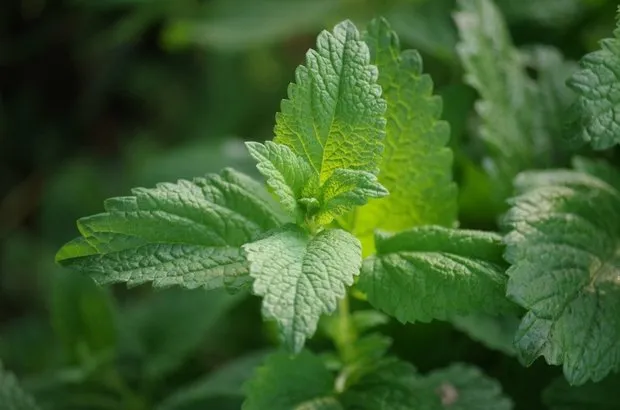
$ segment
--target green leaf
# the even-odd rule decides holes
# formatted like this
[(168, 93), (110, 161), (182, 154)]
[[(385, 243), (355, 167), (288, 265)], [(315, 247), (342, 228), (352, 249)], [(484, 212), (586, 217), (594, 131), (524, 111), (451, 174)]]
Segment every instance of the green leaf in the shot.
[(343, 408), (336, 398), (332, 397), (327, 397), (325, 398), (320, 398), (309, 401), (296, 406), (293, 410), (343, 410)]
[(4, 410), (38, 410), (39, 406), (35, 402), (33, 398), (25, 392), (23, 390), (19, 385), (17, 380), (13, 374), (4, 369), (0, 362), (0, 407)]
[(488, 170), (496, 181), (497, 201), (503, 201), (510, 193), (510, 182), (518, 172), (536, 165), (543, 165), (549, 154), (547, 150), (550, 144), (547, 139), (531, 133), (534, 121), (533, 113), (538, 102), (534, 97), (534, 85), (532, 80), (528, 78), (521, 56), (512, 43), (508, 29), (499, 11), (491, 0), (459, 0), (460, 11), (455, 14), (455, 19), (461, 38), (457, 50), (465, 70), (465, 82), (478, 91), (480, 99), (476, 104), (476, 109), (482, 121), (479, 133), (487, 148), (489, 159), (487, 164)]
[(400, 51), (398, 38), (384, 19), (375, 19), (369, 26), (365, 38), (371, 50), (372, 62), (379, 67), (379, 83), (383, 90), (383, 96), (387, 102), (387, 129), (385, 149), (380, 166), (379, 181), (390, 193), (388, 198), (371, 202), (356, 212), (354, 231), (362, 239), (365, 254), (372, 254), (372, 236), (375, 229), (396, 232), (416, 225), (429, 224), (452, 226), (456, 218), (456, 187), (452, 180), (452, 153), (446, 146), (449, 139), (449, 125), (439, 119), (442, 107), (440, 98), (432, 95), (432, 82), (430, 76), (422, 74), (422, 59), (415, 50)]
[(450, 17), (454, 4), (454, 0), (434, 0), (432, 1), (413, 1), (398, 3), (389, 13), (387, 17), (394, 29), (405, 43), (410, 44), (424, 53), (440, 59), (449, 64), (454, 64), (457, 58), (455, 50), (457, 39), (457, 34)]
[(376, 67), (370, 65), (370, 54), (353, 23), (346, 21), (337, 25), (332, 33), (324, 31), (318, 35), (317, 50), (310, 50), (306, 55), (306, 65), (298, 67), (295, 74), (295, 83), (289, 84), (288, 99), (282, 101), (281, 112), (276, 115), (275, 137), (274, 142), (286, 145), (309, 162), (322, 183), (327, 180), (336, 169), (351, 169), (377, 173), (378, 165), (383, 148), (382, 142), (385, 132), (385, 101), (381, 99), (381, 87), (376, 83), (378, 75)]
[(493, 233), (467, 230), (454, 230), (437, 226), (424, 226), (405, 231), (393, 236), (385, 236), (380, 234), (376, 235), (377, 255), (365, 260), (358, 286), (366, 293), (371, 304), (402, 322), (429, 321), (433, 319), (448, 319), (455, 315), (484, 312), (496, 314), (511, 309), (511, 304), (504, 296), (506, 279), (502, 257), (503, 247), (500, 236)]
[(556, 48), (545, 46), (535, 46), (527, 49), (524, 55), (528, 68), (535, 70), (536, 80), (536, 86), (534, 90), (534, 100), (538, 105), (537, 109), (532, 112), (533, 121), (532, 137), (539, 142), (538, 150), (547, 153), (546, 164), (567, 163), (574, 147), (566, 143), (565, 132), (566, 113), (575, 99), (574, 93), (566, 86), (566, 81), (577, 69), (577, 64), (572, 61), (567, 61)]
[(501, 385), (496, 381), (486, 376), (477, 368), (461, 364), (454, 364), (447, 368), (435, 371), (416, 381), (416, 388), (435, 392), (440, 396), (442, 407), (453, 410), (510, 410), (514, 407), (512, 401), (502, 393)]
[(178, 368), (209, 339), (211, 330), (215, 334), (214, 327), (224, 316), (246, 296), (242, 293), (231, 295), (221, 289), (206, 291), (202, 289), (191, 290), (178, 288), (172, 288), (153, 292), (123, 312), (121, 323), (124, 334), (126, 350), (136, 349), (139, 353), (139, 357), (144, 360), (143, 369), (143, 377), (150, 380), (159, 380)]
[(255, 0), (251, 2), (244, 0), (220, 0), (208, 2), (209, 9), (202, 15), (181, 19), (175, 19), (164, 29), (164, 39), (168, 45), (183, 45), (188, 44), (217, 49), (226, 52), (251, 49), (275, 43), (305, 34), (314, 34), (324, 26), (325, 19), (339, 12), (341, 5), (330, 0), (297, 0), (293, 2), (286, 0)]
[(370, 198), (381, 198), (388, 195), (388, 191), (377, 181), (377, 176), (371, 173), (363, 171), (343, 169), (337, 169), (325, 182), (321, 187), (320, 198), (320, 202), (321, 206), (316, 217), (317, 222), (324, 225), (330, 223), (334, 217), (339, 216), (353, 209), (354, 207), (366, 204)]
[(574, 117), (571, 124), (574, 138), (590, 143), (594, 149), (606, 149), (620, 142), (620, 122), (616, 116), (616, 113), (620, 107), (620, 97), (617, 92), (620, 87), (620, 36), (620, 23), (619, 21), (612, 38), (605, 39), (600, 42), (601, 49), (586, 55), (580, 60), (580, 70), (571, 77), (567, 84), (578, 96), (576, 101), (572, 108)]
[(522, 0), (518, 1), (506, 0), (498, 0), (497, 3), (503, 13), (510, 22), (523, 24), (532, 23), (552, 28), (567, 26), (577, 18), (579, 18), (585, 11), (587, 1), (579, 0), (546, 0), (543, 7), (538, 0)]
[[(620, 286), (618, 279), (620, 272), (620, 190), (601, 179), (581, 172), (566, 170), (521, 173), (515, 183), (519, 196), (511, 200), (512, 208), (505, 216), (504, 223), (509, 232), (506, 236), (506, 259), (513, 265), (508, 271), (509, 277), (507, 291), (509, 297), (529, 311), (522, 321), (517, 337), (517, 346), (522, 360), (528, 365), (542, 354), (550, 364), (563, 364), (564, 374), (572, 385), (584, 384), (587, 380), (599, 381), (610, 372), (620, 368)], [(609, 166), (605, 176), (615, 173)]]
[(116, 312), (109, 293), (104, 289), (96, 285), (90, 278), (70, 274), (66, 272), (58, 272), (53, 277), (51, 300), (51, 322), (57, 336), (62, 342), (74, 363), (79, 363), (87, 354), (89, 358), (104, 354), (110, 354), (116, 348), (117, 338)]
[(338, 300), (346, 295), (346, 287), (351, 285), (361, 266), (361, 247), (359, 241), (349, 233), (339, 229), (323, 230), (315, 236), (311, 236), (299, 227), (294, 225), (286, 225), (265, 238), (242, 247), (249, 263), (250, 276), (254, 278), (253, 289), (254, 293), (263, 297), (262, 310), (264, 317), (275, 320), (280, 327), (280, 336), (284, 343), (296, 353), (302, 349), (306, 338), (314, 334), (321, 314), (334, 312)]
[(198, 408), (203, 407), (214, 397), (221, 396), (243, 396), (243, 391), (241, 386), (249, 380), (257, 367), (264, 363), (266, 356), (266, 352), (261, 351), (259, 352), (254, 352), (225, 364), (220, 368), (187, 386), (180, 389), (164, 400), (157, 408), (157, 410), (174, 410), (192, 407)]
[(432, 390), (416, 389), (416, 372), (414, 367), (409, 363), (393, 358), (387, 358), (370, 363), (362, 377), (344, 392), (342, 400), (347, 410), (440, 410), (439, 400)]
[[(256, 142), (247, 142), (246, 144), (251, 155), (258, 163), (257, 168), (266, 178), (267, 185), (272, 189), (279, 198), (280, 202), (285, 209), (294, 215), (298, 214), (298, 200), (304, 197), (303, 191), (315, 175), (309, 163), (304, 159), (293, 152), (288, 146), (267, 141), (264, 145)], [(312, 192), (308, 195), (315, 195)]]
[(455, 328), (467, 334), (470, 338), (483, 344), (488, 348), (500, 351), (509, 356), (514, 356), (516, 353), (513, 341), (520, 321), (516, 315), (509, 314), (503, 315), (495, 315), (489, 314), (475, 313), (470, 315), (453, 317), (451, 321)]
[(152, 281), (154, 286), (180, 285), (189, 288), (202, 287), (212, 289), (226, 285), (237, 287), (248, 282), (247, 265), (239, 247), (287, 221), (266, 190), (249, 177), (231, 170), (225, 170), (219, 175), (212, 174), (191, 181), (181, 180), (175, 184), (159, 184), (153, 189), (135, 188), (132, 196), (108, 199), (105, 203), (106, 212), (80, 219), (77, 225), (83, 237), (68, 243), (57, 253), (57, 261), (63, 265), (87, 274), (100, 284), (123, 282), (133, 286)]
[[(276, 353), (268, 357), (264, 365), (259, 367), (252, 378), (245, 387), (247, 395), (246, 400), (243, 405), (243, 410), (286, 410), (297, 409), (299, 405), (321, 398), (326, 398), (332, 394), (334, 379), (323, 363), (320, 358), (303, 349), (298, 355), (292, 356), (283, 352)], [(314, 407), (306, 407), (308, 410)], [(315, 407), (317, 410), (322, 407)]]
[(620, 408), (620, 391), (618, 387), (620, 384), (620, 376), (614, 375), (598, 383), (588, 383), (582, 386), (576, 387), (570, 386), (563, 378), (559, 378), (552, 382), (543, 392), (543, 402), (547, 405), (550, 410), (614, 410)]

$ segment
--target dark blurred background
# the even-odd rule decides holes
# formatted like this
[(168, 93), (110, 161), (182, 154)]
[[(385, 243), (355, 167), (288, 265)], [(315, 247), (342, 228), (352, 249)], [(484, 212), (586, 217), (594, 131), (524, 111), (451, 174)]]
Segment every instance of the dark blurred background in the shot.
[[(149, 287), (99, 289), (88, 280), (62, 271), (54, 263), (54, 254), (60, 245), (76, 236), (75, 219), (101, 210), (103, 198), (126, 194), (130, 187), (203, 175), (229, 165), (254, 174), (242, 141), (271, 139), (275, 113), (307, 49), (313, 46), (317, 32), (349, 17), (361, 28), (372, 16), (385, 15), (401, 37), (403, 46), (419, 49), (425, 60), (425, 71), (433, 76), (437, 93), (444, 97), (444, 118), (450, 122), (455, 153), (455, 177), (461, 184), (461, 226), (494, 229), (496, 213), (483, 205), (490, 186), (480, 165), (483, 152), (479, 142), (470, 136), (475, 92), (462, 83), (462, 68), (454, 49), (458, 36), (452, 21), (454, 0), (4, 0), (0, 6), (0, 357), (47, 409), (153, 408), (176, 390), (204, 378), (224, 364), (273, 345), (274, 330), (261, 322), (258, 299), (241, 295), (229, 297), (217, 292), (152, 292)], [(394, 353), (411, 360), (423, 371), (457, 360), (474, 362), (506, 383), (508, 392), (523, 410), (539, 408), (539, 391), (559, 370), (539, 364), (524, 370), (515, 359), (488, 349), (446, 323), (424, 325), (387, 325), (385, 330), (395, 338)], [(542, 44), (556, 47), (568, 59), (576, 60), (613, 31), (616, 3), (604, 0), (498, 0), (517, 46)], [(239, 392), (221, 388), (198, 404), (169, 405), (168, 409), (239, 408)], [(313, 345), (319, 348), (325, 343), (319, 336)]]

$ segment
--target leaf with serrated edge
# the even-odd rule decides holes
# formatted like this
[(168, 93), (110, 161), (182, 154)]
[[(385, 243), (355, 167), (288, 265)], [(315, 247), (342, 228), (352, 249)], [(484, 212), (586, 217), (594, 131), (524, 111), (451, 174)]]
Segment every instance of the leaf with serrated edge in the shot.
[(447, 320), (454, 315), (483, 312), (498, 313), (511, 310), (513, 306), (505, 297), (506, 277), (504, 273), (505, 263), (502, 258), (503, 247), (500, 236), (493, 233), (467, 230), (457, 230), (436, 226), (417, 227), (392, 236), (376, 235), (377, 254), (365, 260), (358, 286), (367, 294), (369, 302), (375, 307), (403, 322), (428, 321), (435, 319)]
[(334, 312), (338, 300), (346, 295), (346, 287), (351, 285), (361, 266), (361, 247), (359, 241), (347, 232), (339, 229), (323, 230), (313, 237), (297, 225), (286, 225), (265, 238), (242, 246), (249, 264), (250, 276), (254, 278), (253, 293), (263, 297), (262, 308), (263, 316), (279, 323), (281, 339), (293, 352), (301, 351), (307, 337), (314, 335), (321, 314)]
[(26, 393), (20, 386), (17, 380), (13, 374), (5, 370), (0, 361), (0, 407), (4, 410), (38, 410), (39, 407), (31, 396)]
[(321, 187), (320, 198), (321, 207), (316, 218), (317, 222), (323, 224), (327, 224), (331, 222), (334, 217), (341, 215), (357, 206), (366, 204), (370, 198), (381, 198), (387, 196), (389, 192), (378, 181), (376, 175), (363, 171), (341, 169), (337, 169), (325, 182)]
[(464, 81), (478, 91), (480, 98), (476, 103), (476, 109), (482, 121), (479, 133), (487, 148), (489, 156), (488, 170), (496, 181), (497, 199), (503, 201), (510, 193), (510, 182), (517, 173), (540, 163), (538, 155), (542, 153), (542, 158), (548, 158), (545, 149), (550, 143), (531, 132), (535, 119), (532, 105), (538, 103), (534, 96), (534, 83), (528, 76), (521, 57), (511, 40), (509, 31), (501, 14), (492, 0), (459, 0), (459, 10), (454, 17), (461, 39), (457, 50), (465, 70)]
[(620, 108), (620, 97), (618, 92), (620, 88), (620, 21), (618, 21), (614, 34), (614, 38), (603, 39), (600, 43), (602, 49), (585, 55), (579, 62), (580, 70), (568, 80), (567, 84), (578, 96), (572, 108), (573, 117), (571, 127), (575, 138), (590, 143), (594, 149), (606, 149), (620, 142), (620, 122), (617, 113)]
[(370, 65), (369, 51), (352, 22), (344, 21), (336, 26), (332, 33), (324, 31), (318, 35), (316, 50), (310, 50), (306, 55), (306, 64), (298, 67), (295, 74), (295, 82), (288, 86), (288, 99), (282, 100), (281, 111), (276, 116), (275, 137), (274, 142), (289, 146), (295, 153), (305, 158), (323, 183), (337, 168), (361, 170), (376, 174), (383, 146), (382, 142), (385, 132), (385, 102), (381, 97), (381, 88), (376, 82), (378, 74), (376, 67)]
[(429, 224), (452, 226), (456, 218), (456, 186), (452, 180), (452, 153), (446, 146), (449, 139), (449, 127), (447, 123), (439, 120), (442, 107), (441, 99), (431, 94), (433, 86), (430, 76), (422, 74), (422, 59), (415, 50), (400, 51), (398, 38), (384, 19), (376, 19), (371, 22), (364, 37), (371, 50), (372, 62), (379, 67), (379, 80), (387, 106), (386, 116), (387, 122), (385, 148), (380, 166), (379, 181), (391, 194), (382, 200), (372, 200), (365, 206), (356, 211), (354, 229), (364, 246), (366, 256), (372, 253), (373, 230), (378, 229), (395, 232), (418, 225)]
[(490, 378), (475, 367), (462, 364), (454, 364), (446, 368), (434, 371), (416, 381), (416, 388), (432, 391), (439, 395), (442, 403), (441, 407), (453, 410), (510, 410), (514, 407), (512, 401), (502, 393), (502, 386), (495, 380)]
[(152, 282), (154, 286), (180, 285), (189, 288), (203, 287), (209, 289), (225, 286), (237, 287), (247, 282), (247, 266), (240, 248), (244, 243), (251, 242), (267, 231), (288, 221), (263, 187), (251, 178), (232, 170), (225, 170), (220, 175), (212, 174), (191, 181), (181, 180), (176, 183), (159, 184), (153, 189), (136, 188), (132, 192), (134, 196), (108, 199), (105, 203), (106, 212), (80, 219), (77, 224), (83, 236), (67, 244), (57, 253), (57, 261), (63, 265), (87, 274), (101, 284), (124, 282), (131, 286)]
[(288, 146), (267, 141), (263, 144), (256, 142), (245, 142), (250, 154), (257, 162), (257, 168), (266, 178), (266, 183), (275, 193), (278, 197), (283, 207), (295, 216), (298, 210), (298, 200), (302, 198), (304, 194), (304, 189), (310, 182), (315, 175), (309, 163), (303, 158), (294, 153)]
[[(542, 354), (550, 364), (562, 364), (565, 376), (571, 384), (582, 384), (589, 380), (597, 381), (620, 368), (620, 259), (620, 191), (614, 186), (592, 175), (570, 170), (521, 173), (515, 183), (520, 195), (511, 200), (512, 208), (505, 216), (503, 224), (509, 231), (505, 238), (507, 260), (513, 265), (508, 271), (507, 295), (515, 302), (529, 310), (518, 331), (516, 345), (523, 361), (528, 364)], [(611, 168), (605, 175), (613, 175)]]
[(246, 399), (242, 406), (242, 410), (290, 410), (309, 401), (320, 399), (325, 399), (332, 393), (334, 380), (332, 376), (323, 363), (320, 358), (306, 350), (302, 350), (298, 355), (292, 356), (284, 352), (274, 353), (267, 358), (264, 364), (257, 369), (253, 376), (245, 386)]

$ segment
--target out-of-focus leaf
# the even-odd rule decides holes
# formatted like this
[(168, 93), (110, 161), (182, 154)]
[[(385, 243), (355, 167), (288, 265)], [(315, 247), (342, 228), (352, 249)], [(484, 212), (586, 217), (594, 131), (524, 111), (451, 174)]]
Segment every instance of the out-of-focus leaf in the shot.
[(98, 286), (88, 277), (64, 271), (55, 273), (51, 297), (51, 321), (56, 334), (62, 341), (73, 362), (78, 363), (91, 357), (103, 354), (116, 348), (117, 333), (114, 308), (112, 304), (112, 300), (106, 289)]
[(256, 367), (262, 364), (269, 351), (261, 351), (251, 353), (226, 364), (203, 378), (196, 381), (188, 386), (183, 387), (164, 400), (157, 409), (160, 410), (188, 410), (196, 408), (208, 408), (207, 405), (214, 397), (225, 396), (243, 397), (242, 385), (251, 377)]
[[(144, 376), (152, 379), (162, 377), (174, 370), (193, 352), (204, 342), (209, 331), (225, 313), (244, 297), (242, 293), (232, 296), (221, 290), (205, 291), (201, 289), (191, 290), (172, 288), (153, 293), (123, 314), (121, 322), (126, 349), (138, 349), (144, 357)], [(133, 341), (136, 345), (130, 346)]]
[(538, 0), (497, 0), (498, 5), (509, 22), (522, 23), (533, 22), (540, 25), (548, 27), (562, 27), (568, 25), (581, 15), (586, 7), (584, 0), (545, 0), (543, 3)]
[(39, 407), (31, 396), (26, 393), (19, 385), (17, 380), (13, 374), (3, 369), (2, 363), (0, 361), (0, 408), (4, 410), (38, 410)]
[(251, 2), (240, 0), (219, 0), (211, 9), (208, 17), (201, 16), (194, 19), (185, 19), (173, 21), (163, 32), (163, 39), (164, 43), (173, 47), (188, 44), (200, 45), (229, 51), (256, 47), (287, 39), (295, 35), (312, 33), (322, 27), (327, 19), (339, 10), (340, 3), (332, 0), (255, 0)]
[(620, 384), (620, 375), (613, 375), (598, 383), (594, 383), (590, 382), (578, 387), (570, 386), (564, 378), (559, 378), (552, 382), (543, 392), (543, 400), (550, 410), (614, 410), (620, 408), (620, 389), (617, 388)]
[(470, 338), (479, 342), (492, 349), (498, 350), (510, 356), (514, 356), (516, 353), (513, 342), (520, 321), (515, 315), (505, 315), (497, 316), (482, 313), (463, 316), (458, 316), (450, 319), (454, 326), (459, 330), (466, 333)]
[(404, 2), (387, 15), (388, 20), (403, 42), (425, 53), (450, 63), (455, 63), (457, 59), (455, 48), (458, 38), (456, 30), (450, 17), (450, 13), (454, 6), (454, 0), (427, 0), (421, 2), (415, 1)]

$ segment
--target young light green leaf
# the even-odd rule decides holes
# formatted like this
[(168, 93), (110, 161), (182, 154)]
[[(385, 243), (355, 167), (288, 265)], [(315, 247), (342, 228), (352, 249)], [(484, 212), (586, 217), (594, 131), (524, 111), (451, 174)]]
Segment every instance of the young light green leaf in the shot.
[(38, 410), (39, 407), (31, 396), (26, 393), (19, 385), (17, 380), (13, 374), (4, 369), (0, 361), (0, 407), (4, 410)]
[(319, 203), (320, 201), (321, 206), (315, 218), (318, 223), (325, 225), (331, 222), (333, 218), (353, 209), (354, 207), (366, 204), (370, 198), (381, 198), (388, 195), (388, 191), (377, 181), (377, 176), (371, 173), (363, 171), (343, 169), (336, 169), (321, 187)]
[(385, 358), (370, 362), (359, 380), (355, 380), (353, 385), (346, 390), (342, 396), (342, 400), (347, 410), (409, 410), (413, 409), (426, 410), (441, 410), (439, 398), (431, 389), (416, 389), (416, 370), (411, 364), (394, 358)]
[(454, 410), (513, 410), (513, 402), (502, 393), (501, 385), (495, 380), (490, 378), (474, 367), (461, 364), (455, 364), (444, 369), (438, 370), (416, 380), (416, 388), (436, 392), (440, 397), (442, 408)]
[(470, 315), (453, 317), (450, 322), (459, 330), (467, 334), (470, 338), (483, 344), (488, 348), (500, 351), (509, 356), (514, 356), (516, 353), (514, 345), (515, 335), (520, 321), (518, 317), (512, 314), (500, 315), (476, 313)]
[(552, 382), (543, 392), (543, 402), (547, 405), (550, 410), (614, 410), (620, 408), (620, 391), (618, 387), (620, 384), (620, 375), (613, 375), (598, 383), (588, 383), (582, 386), (576, 387), (570, 386), (563, 378), (559, 378)]
[(600, 43), (602, 49), (586, 55), (580, 61), (580, 70), (571, 77), (567, 84), (578, 96), (576, 101), (572, 108), (571, 128), (576, 139), (585, 141), (590, 143), (594, 149), (606, 149), (620, 142), (620, 122), (616, 114), (620, 106), (620, 97), (618, 93), (620, 86), (620, 41), (620, 20), (614, 32), (614, 38), (603, 39)]
[(505, 284), (504, 263), (502, 257), (503, 247), (500, 236), (493, 233), (467, 230), (454, 230), (437, 226), (424, 226), (405, 231), (393, 236), (376, 235), (377, 254), (365, 260), (358, 285), (367, 295), (369, 302), (375, 307), (403, 322), (428, 321), (435, 319), (447, 320), (455, 315), (484, 312), (495, 314), (511, 310), (513, 307), (505, 297)]
[(497, 201), (503, 201), (510, 193), (510, 182), (519, 171), (538, 165), (548, 156), (549, 141), (531, 133), (534, 119), (532, 105), (537, 102), (533, 97), (534, 83), (528, 77), (519, 52), (514, 46), (505, 23), (499, 11), (491, 0), (459, 0), (460, 11), (455, 14), (455, 20), (459, 30), (461, 41), (457, 46), (457, 50), (466, 72), (465, 81), (479, 92), (481, 98), (476, 104), (476, 109), (482, 120), (479, 137), (485, 142), (489, 155), (488, 170), (496, 181)]
[(446, 146), (449, 139), (449, 125), (439, 119), (442, 107), (440, 98), (432, 95), (433, 85), (430, 76), (422, 74), (422, 59), (415, 50), (400, 51), (398, 38), (384, 19), (376, 19), (370, 23), (365, 38), (371, 50), (372, 62), (379, 67), (379, 83), (383, 90), (383, 95), (387, 102), (387, 129), (385, 149), (380, 167), (379, 182), (389, 190), (390, 196), (382, 200), (372, 201), (355, 213), (354, 232), (362, 240), (365, 254), (372, 254), (373, 231), (377, 229), (394, 232), (417, 225), (430, 224), (452, 226), (456, 218), (456, 187), (452, 180), (452, 153)]
[(376, 173), (383, 148), (382, 142), (385, 132), (385, 101), (381, 99), (381, 87), (376, 83), (378, 75), (376, 67), (370, 65), (369, 51), (352, 22), (346, 21), (337, 25), (331, 33), (323, 31), (318, 37), (316, 50), (310, 50), (306, 55), (306, 65), (298, 67), (295, 74), (295, 83), (289, 84), (288, 99), (282, 101), (281, 112), (276, 115), (275, 137), (274, 142), (289, 146), (295, 153), (305, 158), (310, 164), (322, 183), (327, 180), (336, 169), (353, 169)]
[[(267, 141), (264, 145), (257, 142), (246, 142), (250, 154), (257, 162), (257, 168), (266, 178), (266, 183), (275, 193), (278, 197), (283, 207), (292, 214), (296, 216), (299, 209), (298, 202), (303, 196), (304, 188), (311, 185), (311, 180), (316, 177), (309, 163), (303, 158), (294, 153), (288, 146)], [(308, 193), (311, 196), (315, 193)]]
[[(309, 406), (308, 402), (318, 399), (326, 400), (333, 392), (334, 377), (327, 369), (321, 359), (308, 351), (303, 349), (298, 355), (292, 356), (283, 352), (276, 353), (268, 357), (263, 365), (257, 369), (254, 375), (245, 386), (247, 396), (242, 408), (246, 410), (287, 410), (296, 409), (301, 405)], [(322, 407), (305, 407), (309, 410), (318, 410)], [(323, 407), (327, 409), (339, 409), (336, 407)]]
[(310, 400), (312, 401), (305, 402), (295, 407), (293, 410), (344, 410), (341, 404), (336, 398), (332, 397), (326, 397)]
[[(521, 322), (516, 344), (522, 359), (527, 365), (542, 354), (550, 364), (562, 364), (566, 378), (571, 384), (578, 385), (590, 380), (599, 381), (610, 372), (620, 368), (620, 261), (618, 251), (620, 247), (620, 190), (601, 179), (581, 172), (565, 170), (521, 173), (515, 183), (520, 195), (511, 200), (512, 206), (503, 223), (510, 230), (506, 237), (506, 259), (513, 265), (508, 271), (509, 277), (507, 291), (509, 298), (530, 311)], [(614, 173), (610, 169), (606, 175)]]
[(132, 191), (133, 196), (108, 199), (105, 203), (105, 213), (80, 219), (77, 224), (82, 236), (64, 246), (57, 254), (57, 261), (63, 265), (87, 274), (100, 284), (122, 282), (132, 286), (151, 281), (154, 286), (180, 285), (189, 288), (202, 287), (212, 289), (226, 285), (237, 287), (248, 281), (246, 262), (241, 253), (241, 245), (254, 240), (265, 232), (288, 221), (265, 189), (257, 182), (233, 170), (225, 170), (219, 175), (212, 174), (191, 181), (181, 180), (177, 184), (165, 183), (151, 189), (137, 188)]
[(263, 297), (262, 310), (264, 317), (275, 320), (279, 324), (282, 341), (293, 351), (298, 352), (302, 349), (306, 338), (314, 334), (321, 314), (334, 312), (338, 300), (345, 296), (347, 286), (352, 285), (354, 278), (359, 272), (361, 264), (361, 247), (359, 241), (347, 232), (339, 229), (323, 230), (313, 237), (297, 225), (286, 225), (265, 238), (243, 246), (243, 250), (248, 260), (250, 275), (254, 279), (253, 288), (254, 293)]

